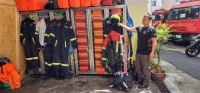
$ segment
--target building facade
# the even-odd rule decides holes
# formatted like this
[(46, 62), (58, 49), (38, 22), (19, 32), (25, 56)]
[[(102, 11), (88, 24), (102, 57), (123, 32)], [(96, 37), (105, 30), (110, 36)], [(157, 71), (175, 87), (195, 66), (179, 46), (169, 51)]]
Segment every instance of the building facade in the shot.
[(128, 7), (130, 16), (131, 16), (134, 22), (134, 25), (137, 26), (143, 25), (142, 24), (142, 19), (144, 15), (148, 13), (148, 12), (147, 8), (148, 9), (147, 5), (148, 1), (146, 0), (125, 0), (125, 2)]
[(148, 11), (151, 11), (152, 12), (156, 10), (163, 9), (169, 10), (172, 6), (172, 5), (177, 4), (181, 1), (179, 0), (148, 0)]

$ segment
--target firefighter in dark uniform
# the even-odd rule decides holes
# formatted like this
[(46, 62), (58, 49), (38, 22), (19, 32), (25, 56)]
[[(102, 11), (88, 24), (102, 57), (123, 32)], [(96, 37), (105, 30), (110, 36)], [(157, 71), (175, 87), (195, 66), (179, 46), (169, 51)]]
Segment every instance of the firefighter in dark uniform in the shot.
[(136, 56), (136, 62), (135, 62), (137, 74), (138, 74), (138, 78), (139, 80), (135, 83), (141, 84), (137, 87), (140, 88), (146, 88), (148, 87), (151, 74), (149, 67), (150, 62), (152, 62), (154, 58), (154, 54), (156, 49), (156, 34), (155, 29), (151, 26), (149, 26), (151, 21), (152, 20), (151, 15), (148, 14), (144, 16), (142, 22), (144, 26), (142, 27), (136, 27), (130, 28), (120, 23), (117, 25), (119, 25), (126, 29), (125, 30), (138, 33), (138, 46)]

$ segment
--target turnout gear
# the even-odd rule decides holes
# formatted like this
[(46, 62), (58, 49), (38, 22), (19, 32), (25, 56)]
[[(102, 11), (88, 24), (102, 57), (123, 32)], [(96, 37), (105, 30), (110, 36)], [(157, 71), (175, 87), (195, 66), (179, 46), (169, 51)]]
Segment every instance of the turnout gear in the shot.
[[(49, 35), (49, 43), (47, 46), (49, 45), (50, 52), (52, 49), (52, 55), (49, 56), (52, 56), (52, 59), (48, 59), (48, 62), (46, 62), (46, 65), (50, 68), (52, 72), (51, 75), (57, 76), (65, 78), (65, 77), (69, 76), (69, 70), (70, 72), (68, 60), (69, 48), (69, 44), (71, 43), (73, 48), (77, 48), (77, 43), (73, 28), (72, 27), (70, 22), (66, 20), (62, 19), (63, 20), (53, 20), (51, 24), (50, 25), (48, 30), (49, 30), (51, 31)], [(49, 31), (47, 31), (47, 32), (48, 33)]]
[(104, 29), (103, 27), (104, 38), (108, 37), (107, 36), (112, 30), (117, 32), (121, 34), (123, 38), (123, 28), (121, 26), (113, 25), (111, 24), (116, 24), (116, 19), (117, 21), (118, 19), (121, 24), (122, 22), (123, 21), (121, 15), (119, 20), (119, 18), (118, 16), (119, 16), (118, 14), (115, 14), (111, 17), (109, 17), (104, 20), (103, 25)]
[(114, 31), (111, 31), (105, 39), (103, 44), (102, 57), (102, 64), (106, 67), (106, 71), (109, 73), (115, 73), (116, 71), (120, 71), (122, 70), (123, 62), (123, 45), (122, 38), (120, 34)]
[(44, 42), (46, 43), (44, 47), (44, 53), (43, 51), (44, 55), (45, 67), (46, 74), (49, 76), (52, 76), (53, 75), (51, 63), (52, 63), (52, 55), (53, 51), (52, 53), (53, 48), (53, 44), (51, 43), (52, 39), (53, 38), (50, 38), (51, 31), (52, 33), (54, 31), (54, 27), (56, 23), (54, 22), (56, 21), (45, 20), (47, 28), (46, 29), (44, 36)]
[(35, 21), (31, 19), (27, 18), (25, 19), (21, 22), (20, 42), (24, 45), (23, 46), (25, 51), (25, 55), (26, 59), (25, 57), (27, 68), (30, 69), (36, 69), (40, 67), (40, 64), (38, 58), (38, 49), (37, 49), (39, 45), (38, 38), (37, 40), (36, 36), (38, 33), (37, 31), (36, 33), (36, 28)]
[(117, 26), (121, 19), (119, 15), (118, 14), (114, 14), (110, 17), (109, 24), (113, 26)]

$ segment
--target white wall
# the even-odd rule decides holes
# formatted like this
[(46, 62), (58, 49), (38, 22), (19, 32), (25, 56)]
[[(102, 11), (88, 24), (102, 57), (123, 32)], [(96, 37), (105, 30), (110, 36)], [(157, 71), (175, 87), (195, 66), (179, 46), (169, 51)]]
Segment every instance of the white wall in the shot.
[[(160, 0), (152, 0), (152, 11), (158, 10), (162, 8), (162, 1)], [(156, 2), (156, 6), (153, 6), (154, 2)], [(165, 0), (167, 1), (169, 0)]]
[(176, 0), (162, 0), (163, 8), (167, 10), (170, 10), (173, 4), (174, 6), (176, 4)]
[(148, 1), (149, 0), (125, 0), (127, 5), (128, 5), (129, 11), (129, 13), (132, 18), (134, 22), (135, 26), (139, 26), (142, 25), (142, 19), (144, 15), (148, 13), (147, 11), (148, 7), (147, 9)]

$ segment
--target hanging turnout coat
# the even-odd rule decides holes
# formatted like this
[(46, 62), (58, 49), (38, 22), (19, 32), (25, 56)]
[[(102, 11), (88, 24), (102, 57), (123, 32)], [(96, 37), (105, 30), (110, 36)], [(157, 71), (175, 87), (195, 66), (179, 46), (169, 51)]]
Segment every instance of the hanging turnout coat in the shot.
[(77, 43), (74, 31), (70, 22), (66, 20), (62, 19), (63, 20), (53, 20), (51, 25), (49, 26), (53, 29), (48, 29), (51, 31), (49, 35), (50, 42), (49, 42), (52, 47), (52, 58), (51, 62), (47, 62), (46, 65), (50, 67), (52, 72), (51, 75), (62, 76), (66, 76), (68, 75), (70, 70), (69, 67), (70, 66), (68, 61), (69, 47), (69, 43), (71, 43), (73, 47), (73, 48), (77, 48)]
[(123, 62), (123, 44), (122, 37), (119, 33), (115, 31), (111, 31), (105, 39), (103, 44), (102, 57), (102, 63), (105, 67), (107, 72), (110, 73), (116, 73), (114, 72), (118, 71), (122, 70)]
[(38, 35), (38, 32), (36, 32), (36, 28), (35, 21), (31, 19), (27, 18), (25, 19), (21, 22), (20, 40), (20, 41), (23, 45), (25, 53), (25, 57), (26, 63), (28, 69), (36, 69), (40, 67), (40, 65), (38, 57), (38, 48), (40, 45), (38, 41), (38, 38), (36, 38), (36, 35)]

